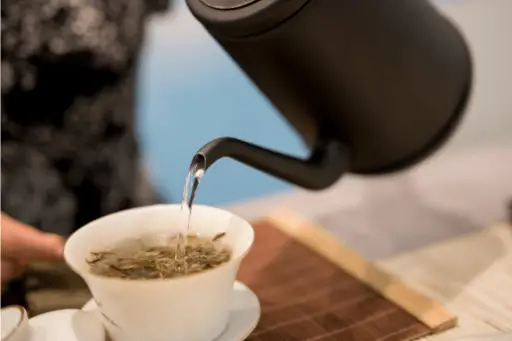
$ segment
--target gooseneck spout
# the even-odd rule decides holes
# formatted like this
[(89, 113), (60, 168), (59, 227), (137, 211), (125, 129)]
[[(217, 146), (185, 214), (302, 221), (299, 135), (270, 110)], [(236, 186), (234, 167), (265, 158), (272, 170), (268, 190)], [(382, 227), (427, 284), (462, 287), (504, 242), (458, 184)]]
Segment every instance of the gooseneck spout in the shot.
[(337, 181), (348, 169), (348, 153), (346, 147), (338, 141), (324, 141), (317, 143), (308, 159), (304, 160), (261, 147), (235, 138), (219, 138), (209, 142), (200, 149), (196, 155), (204, 157), (205, 170), (218, 160), (224, 157), (228, 157), (273, 176), (307, 189), (320, 190), (328, 187)]

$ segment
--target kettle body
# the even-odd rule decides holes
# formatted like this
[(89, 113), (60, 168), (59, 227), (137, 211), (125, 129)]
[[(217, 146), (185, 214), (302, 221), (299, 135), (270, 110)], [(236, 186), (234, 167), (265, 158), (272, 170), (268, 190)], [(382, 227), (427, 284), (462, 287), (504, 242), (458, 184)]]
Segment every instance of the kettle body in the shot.
[(359, 174), (375, 174), (395, 171), (416, 163), (434, 151), (452, 132), (461, 118), (470, 93), (472, 78), (471, 55), (465, 40), (456, 27), (426, 0), (397, 0), (393, 1), (361, 0), (186, 0), (191, 12), (276, 108), (296, 129), (312, 148), (325, 148), (325, 141), (334, 141), (345, 146), (346, 158), (344, 166), (348, 172)]

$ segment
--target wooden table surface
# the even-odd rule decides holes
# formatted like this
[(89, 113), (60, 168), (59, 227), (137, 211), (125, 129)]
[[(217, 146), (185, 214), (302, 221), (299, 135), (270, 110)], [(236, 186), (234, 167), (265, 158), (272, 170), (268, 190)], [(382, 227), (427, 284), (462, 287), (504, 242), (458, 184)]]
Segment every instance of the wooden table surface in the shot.
[(422, 340), (435, 341), (455, 340), (460, 337), (468, 337), (496, 333), (512, 332), (512, 225), (503, 223), (472, 234), (433, 244), (429, 246), (399, 255), (379, 260), (376, 263), (427, 296), (443, 304), (452, 313), (458, 317), (458, 327), (436, 335), (428, 337)]

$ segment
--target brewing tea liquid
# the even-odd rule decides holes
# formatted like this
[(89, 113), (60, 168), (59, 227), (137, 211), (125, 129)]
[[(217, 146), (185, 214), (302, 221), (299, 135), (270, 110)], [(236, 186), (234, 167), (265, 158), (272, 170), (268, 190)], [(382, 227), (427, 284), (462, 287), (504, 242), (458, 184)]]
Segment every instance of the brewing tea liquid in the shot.
[(187, 244), (187, 240), (186, 236), (189, 234), (191, 213), (192, 211), (192, 207), (197, 189), (200, 181), (205, 171), (205, 158), (201, 155), (197, 154), (194, 157), (190, 165), (185, 184), (182, 196), (181, 209), (181, 213), (186, 215), (182, 232), (179, 233), (179, 243), (176, 257), (185, 257), (185, 249)]

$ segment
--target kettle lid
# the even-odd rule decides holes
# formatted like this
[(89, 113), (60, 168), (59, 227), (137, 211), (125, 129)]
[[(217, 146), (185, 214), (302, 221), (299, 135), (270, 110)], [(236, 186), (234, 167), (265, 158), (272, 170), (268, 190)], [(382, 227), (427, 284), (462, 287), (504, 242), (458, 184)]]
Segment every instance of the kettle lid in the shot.
[(260, 33), (268, 30), (291, 17), (299, 11), (310, 0), (289, 0), (285, 1), (279, 0), (186, 0), (187, 5), (194, 16), (209, 32), (226, 37), (245, 37)]
[(202, 3), (212, 8), (223, 10), (229, 10), (239, 8), (260, 0), (200, 0)]

